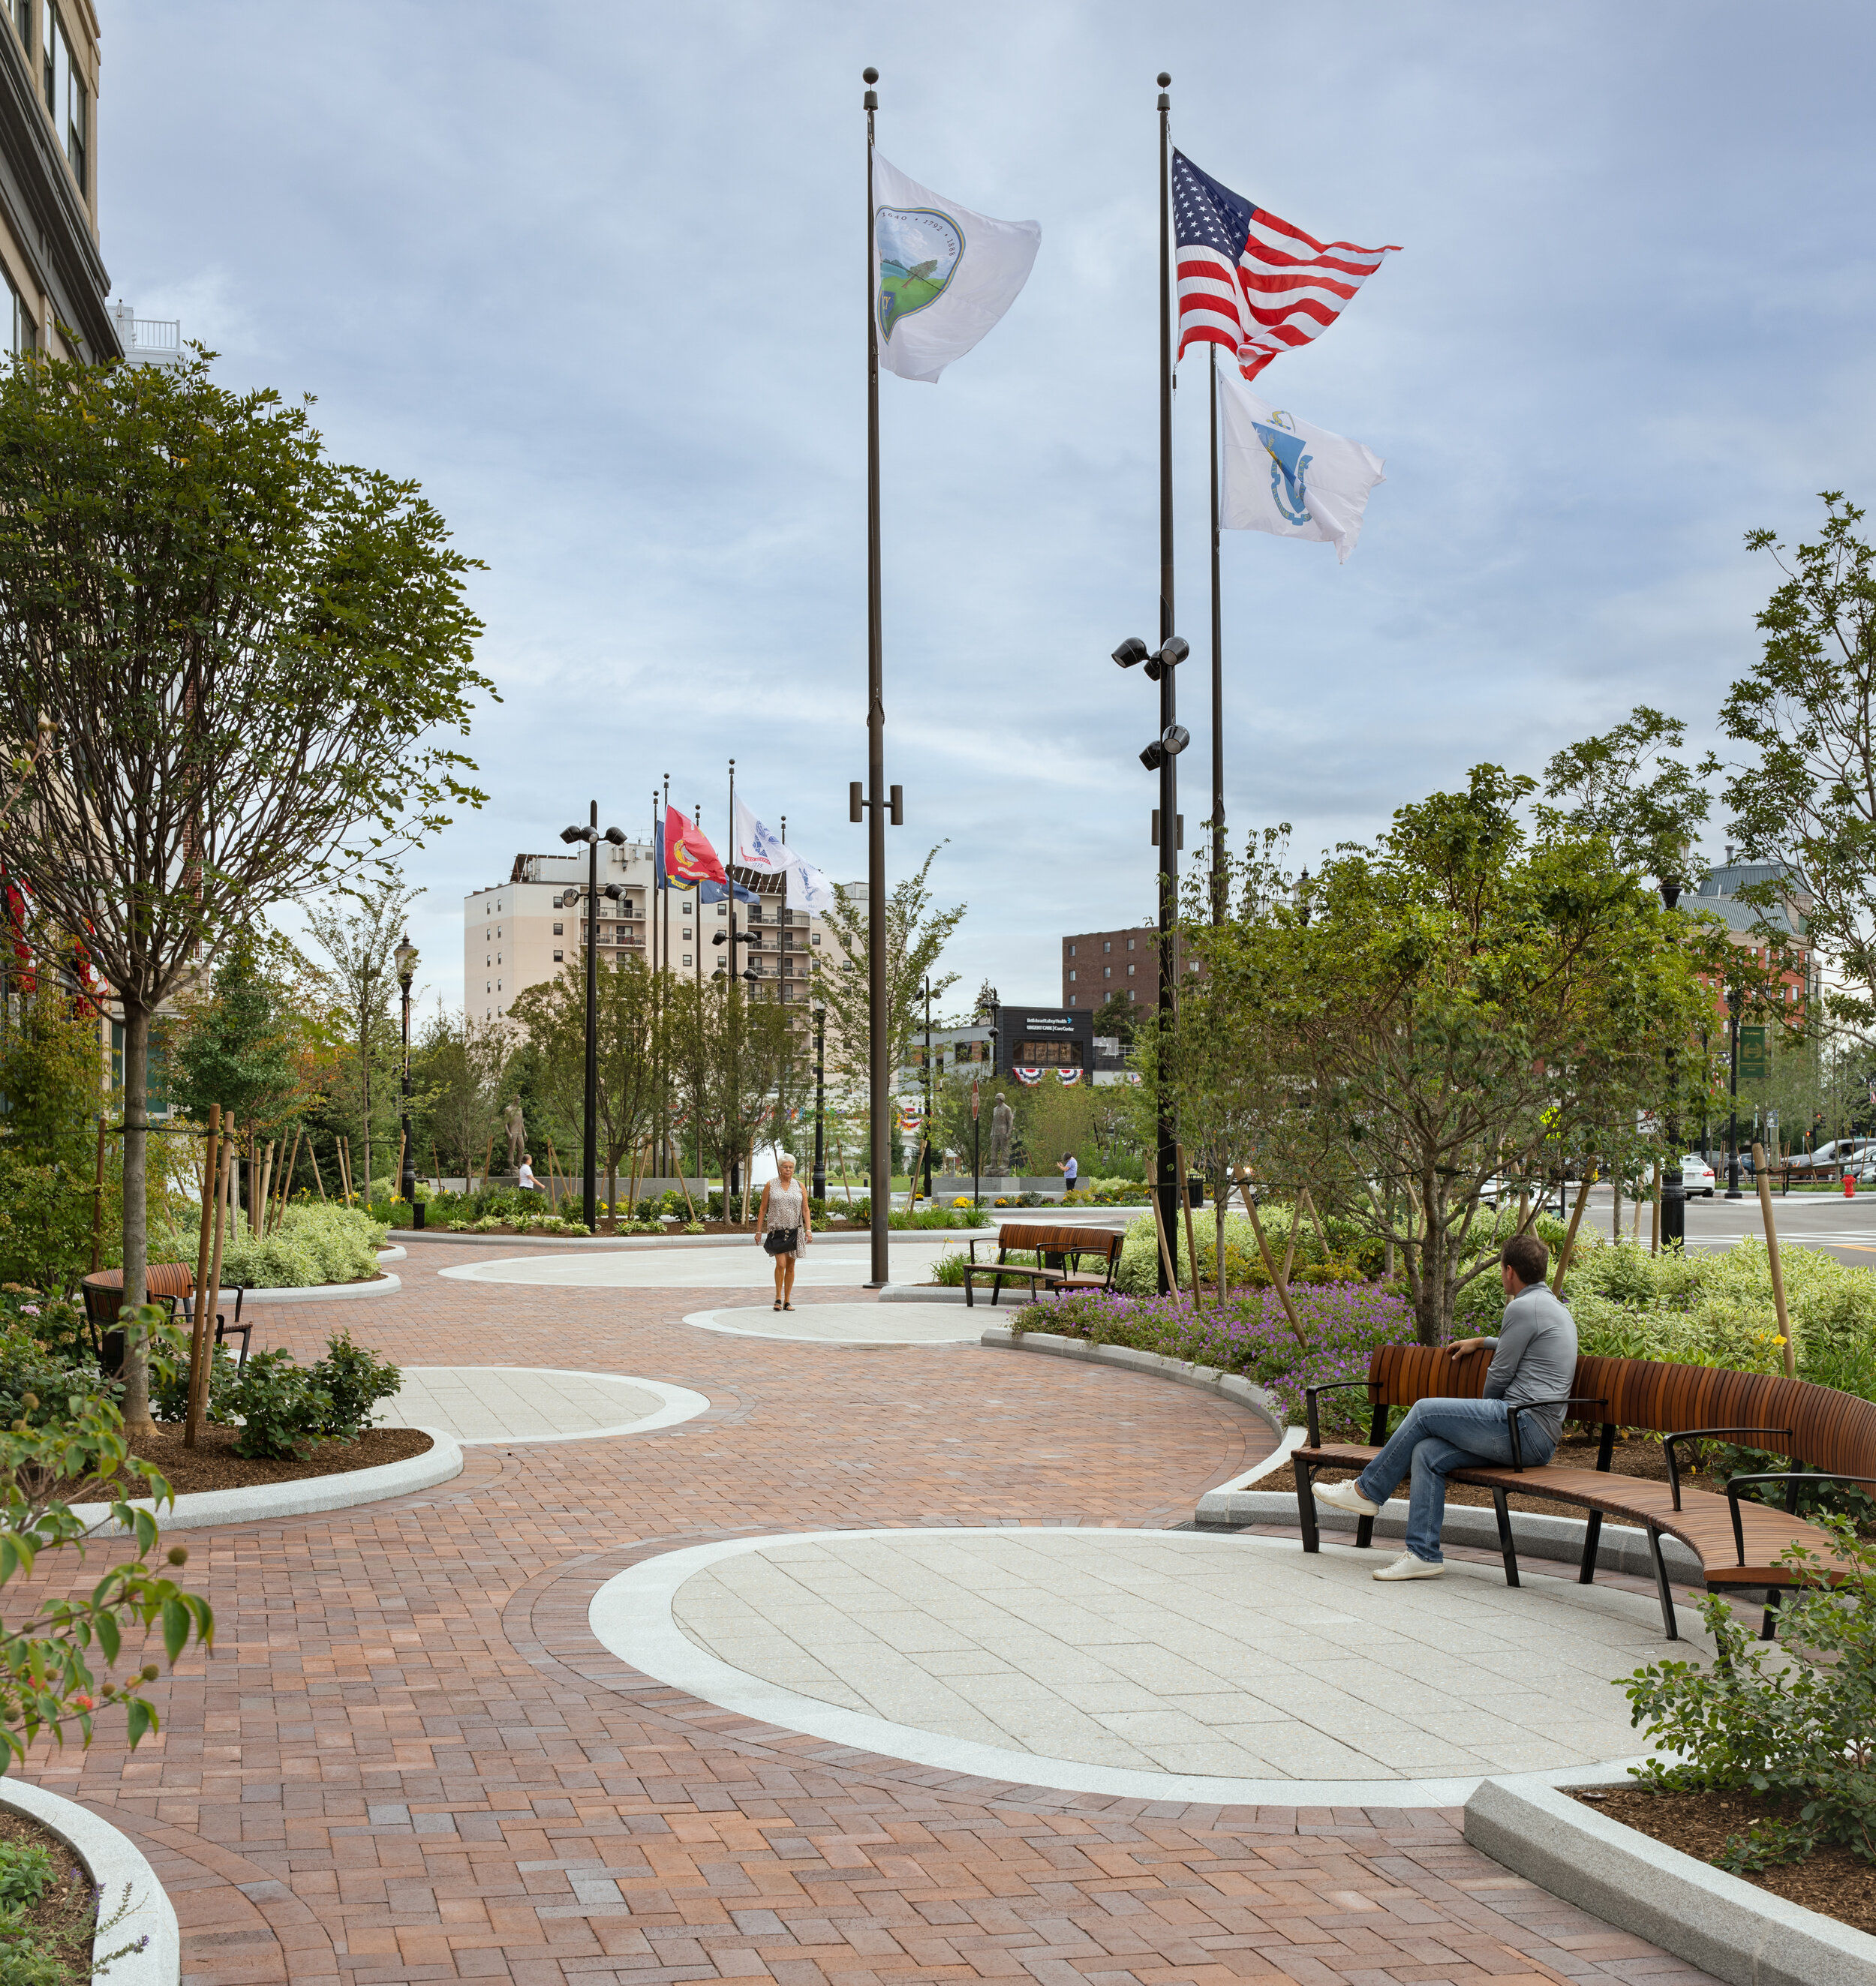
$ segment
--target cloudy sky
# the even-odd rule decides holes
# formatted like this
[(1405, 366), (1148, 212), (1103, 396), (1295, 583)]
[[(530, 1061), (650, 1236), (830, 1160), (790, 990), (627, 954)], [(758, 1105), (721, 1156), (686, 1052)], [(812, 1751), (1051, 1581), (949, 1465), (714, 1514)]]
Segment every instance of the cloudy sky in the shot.
[[(490, 799), (411, 860), (431, 990), (460, 998), (461, 900), (586, 808), (637, 831), (663, 773), (720, 838), (732, 755), (743, 794), (837, 879), (864, 872), (845, 789), (865, 769), (864, 65), (881, 69), (882, 153), (961, 204), (1042, 227), (1034, 276), (1001, 328), (935, 386), (882, 381), (888, 777), (905, 785), (908, 825), (888, 837), (895, 874), (939, 842), (938, 895), (971, 906), (951, 957), (967, 993), (986, 974), (1012, 999), (1056, 995), (1062, 934), (1138, 921), (1151, 912), (1150, 688), (1106, 660), (1120, 637), (1155, 631), (1155, 71), (1172, 71), (1175, 142), (1224, 183), (1319, 236), (1404, 244), (1329, 334), (1261, 375), (1259, 392), (1387, 459), (1357, 554), (1240, 533), (1224, 546), (1228, 808), (1233, 832), (1288, 820), (1298, 855), (1378, 831), (1393, 809), (1490, 759), (1524, 769), (1645, 700), (1684, 715), (1704, 738), (1774, 574), (1740, 543), (1748, 527), (1808, 531), (1823, 488), (1872, 493), (1872, 156), (1865, 104), (1876, 19), (1860, 4), (1355, 5), (958, 4), (934, 8), (513, 0), (105, 0), (100, 165), (104, 247), (116, 293), (216, 348), (227, 380), (312, 393), (336, 452), (422, 481), (474, 557), (483, 667), (501, 688), (473, 742)], [(1207, 807), (1204, 371), (1189, 362), (1176, 411), (1180, 622), (1201, 661), (1184, 692), (1188, 843)]]

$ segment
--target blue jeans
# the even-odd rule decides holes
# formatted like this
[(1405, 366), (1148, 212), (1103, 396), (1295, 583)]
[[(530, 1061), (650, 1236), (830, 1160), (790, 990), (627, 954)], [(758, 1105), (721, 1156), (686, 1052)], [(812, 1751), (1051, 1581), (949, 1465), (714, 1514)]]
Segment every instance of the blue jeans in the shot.
[[(1470, 1466), (1507, 1466), (1513, 1460), (1507, 1405), (1500, 1400), (1435, 1398), (1417, 1402), (1356, 1483), (1359, 1493), (1372, 1503), (1385, 1503), (1403, 1474), (1410, 1473), (1410, 1490), (1405, 1544), (1415, 1557), (1434, 1564), (1442, 1562), (1440, 1541), (1448, 1472)], [(1522, 1416), (1518, 1430), (1525, 1466), (1539, 1466), (1548, 1461), (1555, 1439), (1534, 1415)]]

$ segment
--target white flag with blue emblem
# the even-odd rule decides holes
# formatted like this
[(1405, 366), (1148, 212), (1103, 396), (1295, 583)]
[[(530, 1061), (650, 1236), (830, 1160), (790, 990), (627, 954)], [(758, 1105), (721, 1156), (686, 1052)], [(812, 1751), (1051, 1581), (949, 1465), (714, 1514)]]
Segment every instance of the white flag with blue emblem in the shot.
[(999, 321), (1026, 283), (1039, 247), (1040, 225), (1034, 221), (1010, 223), (980, 215), (912, 181), (875, 153), (873, 163), (874, 282), (874, 305), (881, 360), (890, 370), (908, 379), (935, 383), (947, 365), (968, 353)]
[(1333, 543), (1343, 563), (1356, 545), (1369, 493), (1383, 479), (1383, 461), (1364, 445), (1308, 424), (1258, 399), (1229, 365), (1219, 366), (1218, 379), (1224, 432), (1221, 523), (1224, 528), (1261, 530), (1280, 536)]

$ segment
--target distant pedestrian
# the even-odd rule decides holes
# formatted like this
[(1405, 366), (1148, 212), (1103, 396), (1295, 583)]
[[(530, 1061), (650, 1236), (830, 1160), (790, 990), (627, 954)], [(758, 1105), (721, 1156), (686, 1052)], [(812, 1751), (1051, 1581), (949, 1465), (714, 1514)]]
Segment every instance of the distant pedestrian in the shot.
[(1078, 1162), (1074, 1153), (1065, 1153), (1058, 1168), (1065, 1180), (1065, 1193), (1075, 1191), (1078, 1175)]
[(772, 1258), (774, 1272), (775, 1311), (792, 1310), (792, 1291), (799, 1251), (811, 1241), (811, 1213), (806, 1193), (794, 1176), (796, 1162), (792, 1154), (777, 1155), (778, 1176), (764, 1186), (758, 1209), (757, 1236)]
[(540, 1191), (544, 1190), (531, 1169), (531, 1156), (524, 1153), (517, 1176), (517, 1184), (520, 1190), (525, 1191)]

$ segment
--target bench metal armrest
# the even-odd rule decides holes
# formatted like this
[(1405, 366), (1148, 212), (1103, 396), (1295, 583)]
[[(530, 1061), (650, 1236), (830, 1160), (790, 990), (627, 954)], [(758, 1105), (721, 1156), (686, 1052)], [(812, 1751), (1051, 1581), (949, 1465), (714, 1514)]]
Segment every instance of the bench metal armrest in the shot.
[(1321, 1446), (1318, 1404), (1319, 1395), (1330, 1391), (1359, 1388), (1373, 1391), (1377, 1383), (1369, 1378), (1325, 1383), (1305, 1388), (1306, 1429), (1309, 1446), (1315, 1447)]
[(1679, 1512), (1682, 1507), (1679, 1459), (1676, 1452), (1676, 1444), (1717, 1437), (1723, 1435), (1767, 1434), (1783, 1435), (1789, 1442), (1793, 1432), (1789, 1428), (1750, 1427), (1733, 1427), (1681, 1431), (1663, 1437), (1663, 1448), (1667, 1463), (1674, 1510)]
[(1740, 1566), (1745, 1564), (1743, 1525), (1740, 1513), (1740, 1491), (1743, 1486), (1763, 1483), (1783, 1481), (1791, 1486), (1790, 1494), (1794, 1501), (1797, 1488), (1806, 1483), (1835, 1482), (1865, 1484), (1876, 1486), (1876, 1479), (1834, 1472), (1793, 1470), (1736, 1476), (1729, 1479), (1726, 1494)]
[(1528, 1402), (1507, 1408), (1507, 1426), (1512, 1452), (1512, 1466), (1515, 1473), (1523, 1473), (1522, 1449), (1517, 1419), (1521, 1413), (1551, 1407), (1579, 1405), (1606, 1406), (1605, 1399), (1567, 1398)]

